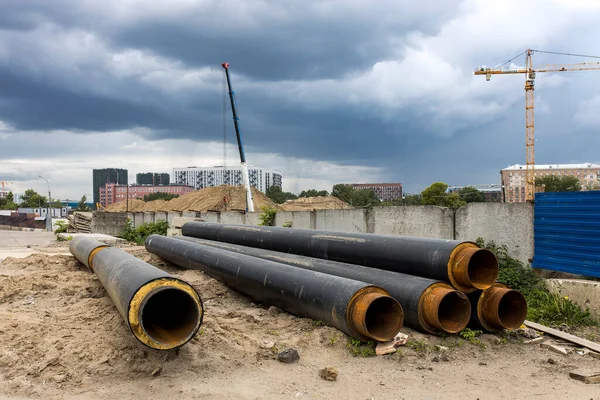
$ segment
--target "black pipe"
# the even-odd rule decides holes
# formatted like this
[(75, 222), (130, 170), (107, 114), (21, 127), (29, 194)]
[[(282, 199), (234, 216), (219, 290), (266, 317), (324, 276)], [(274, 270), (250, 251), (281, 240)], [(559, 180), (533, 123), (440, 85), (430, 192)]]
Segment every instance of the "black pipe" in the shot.
[(323, 321), (357, 339), (385, 341), (394, 337), (402, 327), (403, 313), (401, 305), (383, 289), (363, 282), (306, 270), (287, 265), (232, 252), (156, 235), (151, 235), (146, 239), (145, 246), (148, 251), (184, 268), (197, 269), (258, 301), (274, 305), (293, 314)]
[(398, 300), (404, 311), (404, 325), (430, 333), (455, 333), (461, 331), (467, 325), (471, 312), (471, 306), (465, 294), (454, 289), (449, 285), (443, 282), (404, 274), (351, 264), (296, 255), (201, 239), (180, 236), (173, 238), (205, 246), (209, 246), (298, 267), (327, 274), (334, 275), (378, 285), (389, 292), (392, 297)]
[(504, 329), (515, 329), (521, 326), (526, 319), (527, 311), (527, 303), (523, 294), (516, 290), (510, 288), (504, 284), (497, 282), (487, 289), (482, 291), (477, 291), (467, 294), (471, 304), (471, 318), (469, 324), (471, 328), (484, 330), (488, 332), (498, 332)]
[(193, 237), (242, 245), (295, 254), (356, 264), (449, 282), (457, 289), (466, 292), (487, 288), (494, 283), (498, 275), (498, 262), (494, 254), (488, 250), (479, 248), (475, 243), (463, 241), (383, 235), (324, 231), (320, 230), (238, 225), (198, 222), (186, 222), (182, 228), (183, 235)]
[(75, 257), (95, 273), (134, 335), (138, 340), (149, 347), (160, 350), (168, 350), (182, 346), (196, 334), (202, 322), (204, 311), (200, 297), (191, 285), (117, 248), (112, 248), (90, 238), (76, 237), (69, 243), (69, 250)]

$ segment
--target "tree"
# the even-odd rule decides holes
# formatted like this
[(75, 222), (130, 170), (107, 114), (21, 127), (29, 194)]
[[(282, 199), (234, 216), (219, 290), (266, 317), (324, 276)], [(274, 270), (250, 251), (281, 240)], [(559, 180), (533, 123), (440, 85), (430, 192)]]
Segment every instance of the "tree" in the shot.
[(581, 190), (581, 184), (578, 178), (574, 176), (562, 176), (549, 175), (535, 179), (536, 186), (541, 186), (545, 187), (545, 192), (572, 192)]
[(16, 210), (18, 209), (18, 205), (14, 203), (14, 197), (12, 192), (8, 192), (5, 198), (0, 198), (0, 210)]
[(147, 202), (157, 200), (163, 200), (168, 201), (179, 196), (178, 194), (174, 194), (163, 192), (155, 192), (157, 193), (153, 193), (143, 196), (143, 201)]
[(299, 198), (308, 197), (310, 197), (329, 196), (329, 192), (325, 190), (318, 191), (315, 189), (311, 189), (307, 190), (303, 190), (298, 196)]
[(76, 210), (79, 211), (89, 211), (90, 209), (88, 205), (85, 203), (87, 203), (87, 199), (86, 195), (83, 195), (77, 206)]
[(282, 204), (287, 200), (297, 199), (297, 196), (290, 192), (283, 192), (280, 186), (272, 186), (267, 189), (265, 195), (274, 202), (278, 204)]
[(39, 207), (43, 208), (48, 206), (48, 203), (46, 197), (39, 194), (32, 189), (27, 189), (21, 198), (21, 207), (24, 208), (39, 208)]
[(368, 189), (354, 190), (351, 186), (342, 184), (333, 185), (331, 195), (355, 207), (369, 207), (381, 204), (381, 202), (375, 193), (372, 189)]
[(332, 190), (331, 195), (338, 198), (343, 201), (349, 204), (351, 204), (354, 190), (351, 186), (343, 184), (337, 184), (333, 186)]
[(465, 187), (457, 191), (459, 195), (466, 203), (475, 202), (485, 202), (485, 196), (483, 192), (473, 187)]
[(408, 194), (404, 196), (404, 204), (407, 205), (421, 205), (422, 203), (422, 195), (418, 194)]
[(427, 205), (433, 205), (444, 206), (447, 195), (446, 191), (448, 187), (447, 183), (440, 182), (436, 182), (432, 184), (421, 193), (422, 197), (422, 204)]
[(446, 196), (444, 199), (444, 204), (445, 206), (453, 209), (457, 209), (467, 204), (467, 202), (463, 199), (461, 197), (458, 193), (455, 192), (453, 193), (446, 194)]

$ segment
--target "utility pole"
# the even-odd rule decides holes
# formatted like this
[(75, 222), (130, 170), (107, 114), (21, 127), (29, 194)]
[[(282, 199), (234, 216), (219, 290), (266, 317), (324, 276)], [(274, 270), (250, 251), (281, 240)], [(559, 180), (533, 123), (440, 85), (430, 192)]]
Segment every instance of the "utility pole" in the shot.
[(48, 229), (51, 233), (52, 231), (52, 225), (51, 206), (52, 206), (51, 201), (51, 193), (48, 179), (45, 178), (41, 176), (39, 176), (39, 177), (47, 182), (48, 190), (48, 206), (47, 221)]

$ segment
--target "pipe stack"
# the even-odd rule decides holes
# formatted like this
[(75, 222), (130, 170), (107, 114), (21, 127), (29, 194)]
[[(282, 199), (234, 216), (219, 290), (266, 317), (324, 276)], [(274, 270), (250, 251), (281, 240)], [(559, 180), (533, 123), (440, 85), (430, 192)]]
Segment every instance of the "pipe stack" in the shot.
[(527, 312), (527, 304), (522, 294), (496, 281), (498, 274), (498, 261), (492, 252), (481, 248), (474, 242), (359, 233), (333, 232), (320, 230), (237, 225), (197, 222), (189, 222), (183, 225), (182, 232), (185, 238), (171, 239), (185, 241), (200, 252), (210, 247), (220, 249), (221, 253), (232, 252), (330, 275), (358, 280), (380, 286), (388, 291), (402, 305), (406, 325), (430, 333), (448, 332), (453, 333), (460, 331), (468, 324), (472, 327), (493, 332), (505, 329), (514, 329), (521, 325)]

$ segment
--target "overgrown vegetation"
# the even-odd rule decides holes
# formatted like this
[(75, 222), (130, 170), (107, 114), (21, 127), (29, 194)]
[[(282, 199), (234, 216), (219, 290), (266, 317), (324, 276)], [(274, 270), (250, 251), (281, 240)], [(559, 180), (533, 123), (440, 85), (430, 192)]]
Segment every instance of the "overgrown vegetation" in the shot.
[(293, 222), (291, 221), (285, 221), (282, 225), (282, 227), (287, 228), (292, 228), (293, 224)]
[(275, 224), (275, 218), (277, 213), (277, 209), (268, 206), (264, 206), (263, 208), (262, 206), (262, 213), (259, 214), (259, 225), (262, 226), (274, 226)]
[(14, 197), (12, 191), (9, 191), (5, 197), (0, 197), (0, 210), (16, 210), (18, 209), (18, 205), (14, 202)]
[(152, 223), (143, 223), (139, 228), (134, 228), (132, 220), (128, 218), (125, 228), (122, 233), (120, 237), (130, 242), (135, 243), (139, 245), (143, 245), (147, 237), (153, 234), (156, 234), (166, 236), (168, 227), (168, 223), (166, 220), (162, 220)]
[(500, 268), (498, 280), (512, 288), (519, 291), (525, 296), (528, 306), (527, 319), (536, 322), (546, 325), (565, 325), (569, 327), (584, 326), (596, 326), (600, 323), (591, 317), (589, 311), (583, 311), (566, 297), (561, 296), (548, 290), (543, 279), (537, 276), (532, 269), (510, 256), (506, 246), (498, 246), (492, 241), (485, 243), (481, 238), (476, 241), (479, 245), (492, 251), (498, 259)]
[(143, 201), (147, 202), (157, 200), (163, 200), (168, 201), (179, 196), (178, 194), (174, 194), (163, 192), (158, 192), (154, 193), (151, 193), (143, 197)]
[(347, 347), (352, 355), (355, 357), (371, 357), (376, 355), (375, 348), (375, 344), (373, 341), (363, 342), (359, 340), (351, 338), (348, 338)]
[(482, 350), (486, 350), (486, 345), (478, 339), (476, 338), (483, 333), (481, 330), (473, 330), (469, 328), (464, 328), (459, 334), (459, 336), (466, 340), (468, 340), (471, 344), (478, 345)]
[(58, 234), (67, 232), (68, 228), (68, 223), (64, 221), (60, 220), (57, 220), (55, 223), (56, 227), (54, 230), (54, 234), (58, 236)]

